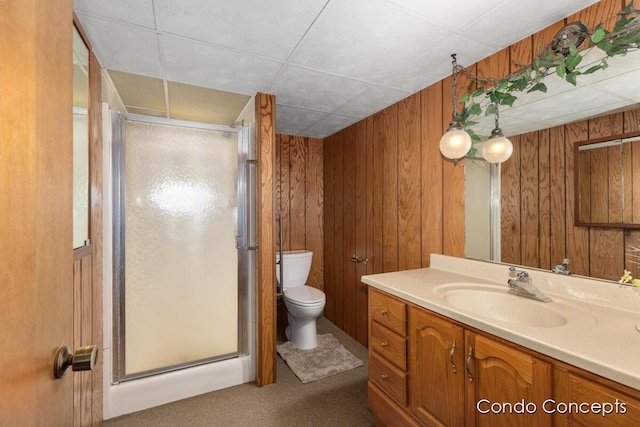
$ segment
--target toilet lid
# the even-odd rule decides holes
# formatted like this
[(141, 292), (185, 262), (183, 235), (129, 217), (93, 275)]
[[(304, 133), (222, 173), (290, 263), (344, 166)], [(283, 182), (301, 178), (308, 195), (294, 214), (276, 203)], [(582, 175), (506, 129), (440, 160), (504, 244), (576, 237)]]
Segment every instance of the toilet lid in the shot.
[(302, 305), (313, 305), (325, 302), (325, 294), (321, 291), (313, 287), (304, 285), (306, 286), (301, 286), (290, 288), (285, 289), (285, 297), (295, 304)]

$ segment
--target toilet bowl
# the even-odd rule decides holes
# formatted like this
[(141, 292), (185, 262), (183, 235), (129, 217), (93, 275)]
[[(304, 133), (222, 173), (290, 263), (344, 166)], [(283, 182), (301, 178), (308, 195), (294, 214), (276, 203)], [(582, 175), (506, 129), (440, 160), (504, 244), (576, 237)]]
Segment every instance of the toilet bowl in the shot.
[[(285, 331), (287, 339), (295, 344), (298, 348), (307, 350), (317, 347), (317, 335), (316, 320), (323, 312), (326, 301), (326, 296), (321, 290), (305, 285), (310, 271), (313, 252), (300, 250), (283, 252), (283, 280), (282, 285), (285, 305), (287, 309), (288, 325)], [(276, 267), (276, 275), (280, 282), (280, 269)], [(279, 254), (276, 254), (276, 262), (280, 260)]]

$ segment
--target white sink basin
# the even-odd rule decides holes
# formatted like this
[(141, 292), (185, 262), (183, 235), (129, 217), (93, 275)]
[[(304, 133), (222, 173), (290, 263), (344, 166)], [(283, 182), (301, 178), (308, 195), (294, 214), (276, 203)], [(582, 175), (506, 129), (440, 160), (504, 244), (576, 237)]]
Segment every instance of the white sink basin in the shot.
[(507, 293), (507, 285), (502, 289), (494, 285), (474, 283), (450, 283), (437, 286), (434, 290), (441, 296), (445, 303), (458, 310), (462, 313), (501, 322), (541, 328), (551, 328), (564, 326), (569, 323), (587, 325), (596, 325), (596, 318), (590, 314), (563, 301), (556, 300), (547, 303)]

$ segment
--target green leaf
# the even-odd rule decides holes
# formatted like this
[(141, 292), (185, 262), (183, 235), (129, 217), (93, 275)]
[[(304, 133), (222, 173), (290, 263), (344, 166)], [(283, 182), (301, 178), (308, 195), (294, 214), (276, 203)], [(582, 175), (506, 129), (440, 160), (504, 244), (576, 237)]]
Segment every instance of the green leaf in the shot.
[(547, 87), (544, 83), (540, 82), (536, 84), (526, 92), (529, 93), (535, 91), (540, 91), (544, 93), (548, 92), (547, 91)]
[(503, 97), (499, 102), (500, 105), (506, 105), (511, 107), (513, 104), (517, 99), (518, 98), (510, 94), (504, 94), (507, 95)]
[(602, 69), (602, 66), (600, 65), (596, 65), (591, 67), (590, 68), (583, 72), (583, 74), (591, 74), (600, 69)]
[(515, 90), (522, 91), (526, 88), (528, 84), (528, 79), (524, 76), (520, 78), (513, 82), (513, 86)]
[(459, 100), (460, 103), (466, 103), (470, 101), (470, 96), (469, 94), (465, 94), (461, 96)]
[(591, 37), (591, 41), (595, 44), (599, 43), (600, 42), (604, 39), (605, 35), (605, 32), (603, 28), (599, 28), (595, 30)]
[(494, 115), (496, 112), (496, 108), (495, 104), (492, 104), (488, 105), (485, 111), (485, 116)]
[(556, 73), (560, 78), (564, 78), (564, 77), (566, 74), (566, 69), (564, 65), (565, 64), (558, 64), (556, 67)]
[(479, 115), (482, 111), (480, 104), (476, 103), (472, 103), (468, 109), (469, 115)]
[(568, 82), (575, 86), (577, 83), (577, 74), (573, 72), (566, 74), (565, 79)]
[(472, 141), (480, 141), (480, 137), (471, 129), (465, 128), (465, 130), (469, 135), (471, 137)]
[(568, 55), (565, 61), (565, 67), (569, 70), (573, 70), (579, 65), (582, 60), (582, 56), (577, 52), (575, 52), (575, 54)]

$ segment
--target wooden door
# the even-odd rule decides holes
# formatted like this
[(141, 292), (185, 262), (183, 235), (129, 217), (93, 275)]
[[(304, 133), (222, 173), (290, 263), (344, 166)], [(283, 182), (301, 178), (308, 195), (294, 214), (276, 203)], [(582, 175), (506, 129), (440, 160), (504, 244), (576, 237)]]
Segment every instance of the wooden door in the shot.
[(543, 410), (543, 402), (552, 396), (552, 371), (551, 365), (517, 349), (481, 335), (465, 331), (465, 347), (473, 349), (467, 371), (467, 393), (466, 426), (510, 427), (521, 426), (540, 427), (552, 425), (552, 417)]
[(69, 374), (57, 381), (53, 376), (53, 359), (59, 346), (73, 343), (72, 230), (72, 145), (71, 97), (72, 89), (71, 66), (72, 4), (70, 0), (0, 0), (0, 80), (3, 84), (0, 99), (0, 264), (0, 369), (4, 377), (0, 384), (0, 423), (4, 425), (73, 425), (73, 377)]
[(464, 422), (464, 389), (465, 385), (464, 354), (464, 332), (462, 328), (416, 307), (409, 307), (409, 362), (410, 382), (409, 395), (411, 412), (417, 418), (427, 425), (442, 426), (461, 426)]

